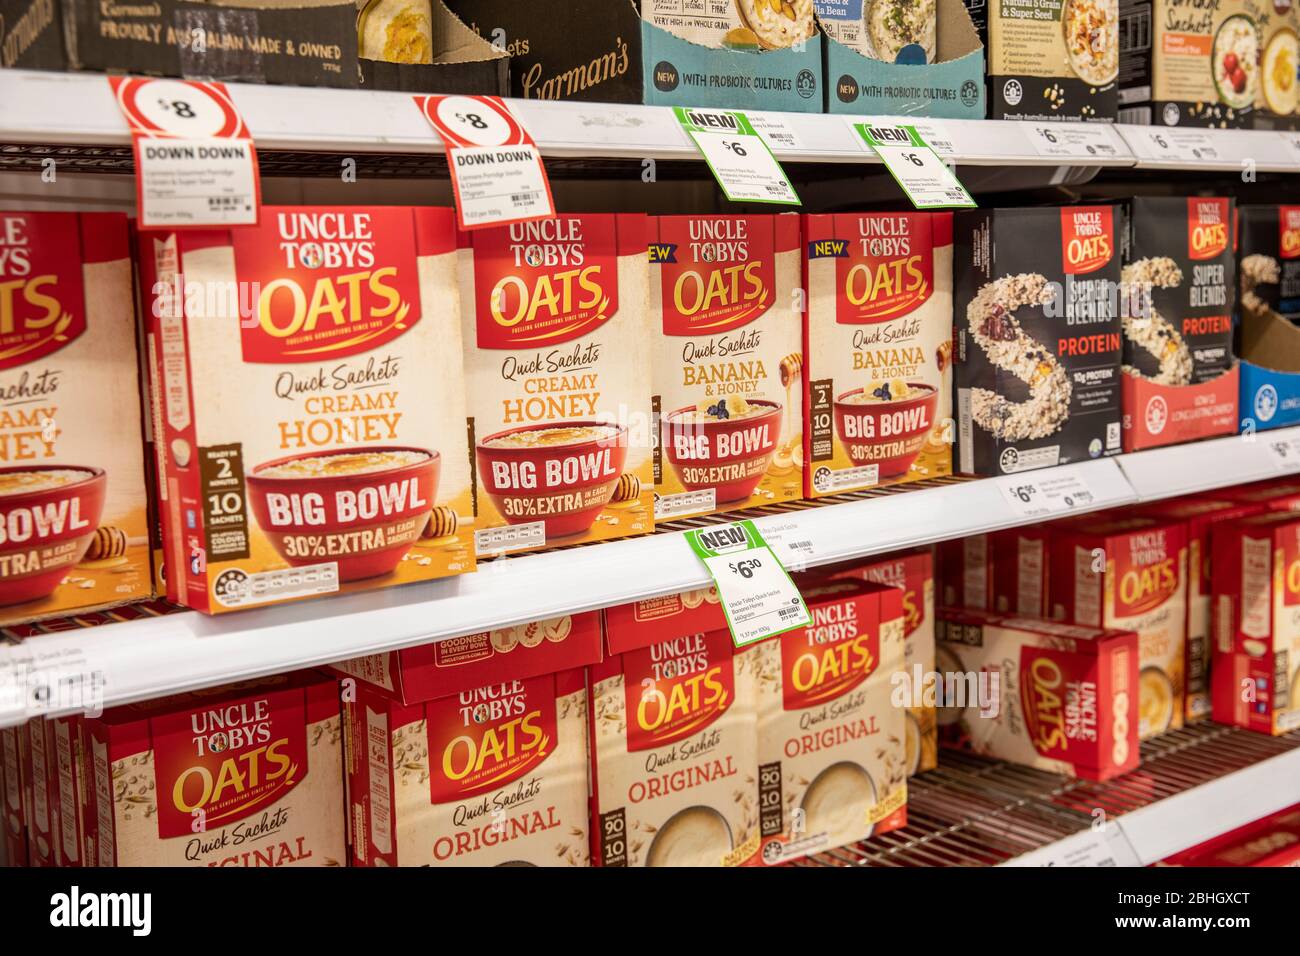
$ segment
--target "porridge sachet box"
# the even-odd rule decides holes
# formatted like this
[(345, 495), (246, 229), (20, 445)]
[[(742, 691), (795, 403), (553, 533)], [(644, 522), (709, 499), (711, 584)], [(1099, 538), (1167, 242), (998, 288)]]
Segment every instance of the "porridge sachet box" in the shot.
[(651, 348), (654, 334), (649, 298), (646, 217), (641, 214), (571, 214), (461, 234), (459, 258), (467, 403), (476, 483), (477, 554), (501, 554), (643, 534), (653, 530), (653, 500)]
[(2, 814), (5, 857), (10, 866), (29, 866), (28, 819), (30, 815), (31, 787), (25, 764), (27, 725), (15, 727), (0, 728), (0, 783), (2, 787), (0, 810)]
[(336, 680), (319, 673), (302, 671), (116, 707), (80, 722), (86, 781), (83, 811), (89, 866), (232, 866), (237, 867), (338, 866), (346, 864), (340, 708)]
[(1053, 617), (1081, 625), (1130, 630), (1139, 636), (1139, 733), (1142, 740), (1184, 726), (1186, 689), (1185, 660), (1188, 593), (1188, 528), (1182, 520), (1128, 514), (1069, 525), (1053, 535), (1050, 582)]
[(804, 496), (815, 498), (889, 483), (945, 476), (951, 472), (952, 293), (953, 257), (951, 213), (900, 212), (811, 215), (804, 217), (805, 283), (808, 290), (804, 352)]
[(140, 232), (141, 254), (153, 283), (147, 294), (153, 394), (163, 430), (155, 437), (170, 599), (212, 613), (442, 577), (473, 570), (473, 503), (467, 447), (453, 210), (434, 207), (267, 207), (259, 225), (224, 231)]
[(649, 218), (651, 314), (657, 327), (653, 342), (653, 409), (658, 425), (653, 460), (656, 521), (776, 503), (803, 497), (802, 348), (800, 222), (797, 214), (746, 216), (666, 216)]
[(956, 215), (956, 432), (958, 468), (964, 474), (1000, 475), (1114, 455), (1121, 451), (1121, 337), (1120, 297), (1122, 208), (1109, 205), (1060, 207), (1002, 208), (963, 212)]
[(1212, 714), (1214, 721), (1268, 734), (1285, 734), (1300, 727), (1300, 519), (1294, 514), (1282, 512), (1252, 516), (1216, 525), (1211, 533), (1214, 558), (1211, 687)]
[(0, 525), (0, 627), (152, 597), (152, 587), (132, 272), (126, 216), (113, 213), (0, 212)]
[(30, 812), (27, 817), (27, 838), (30, 865), (38, 867), (75, 867), (90, 865), (83, 854), (84, 828), (81, 795), (84, 790), (84, 767), (78, 737), (78, 716), (54, 718), (33, 718), (21, 730), (26, 736), (24, 773), (31, 782)]
[(1233, 313), (1236, 301), (1235, 253), (1231, 241), (1235, 202), (1228, 197), (1135, 197), (1129, 203), (1122, 278), (1124, 349), (1123, 401), (1124, 448), (1126, 452), (1238, 432), (1239, 369), (1233, 354)]
[(972, 535), (942, 542), (936, 548), (942, 605), (1034, 617), (1048, 617), (1049, 525), (1037, 525)]
[(940, 738), (947, 745), (1039, 769), (1101, 782), (1136, 768), (1140, 761), (1138, 730), (1138, 639), (1131, 631), (1105, 630), (1034, 618), (1005, 617), (975, 610), (941, 609), (939, 614), (937, 670), (945, 685), (938, 689)]

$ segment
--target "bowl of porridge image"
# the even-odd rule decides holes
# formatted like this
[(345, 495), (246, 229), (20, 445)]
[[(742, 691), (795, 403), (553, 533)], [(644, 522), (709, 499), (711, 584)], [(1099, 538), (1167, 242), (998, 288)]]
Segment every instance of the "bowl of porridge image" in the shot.
[(879, 385), (842, 393), (833, 404), (836, 432), (848, 456), (856, 466), (878, 465), (881, 480), (906, 474), (920, 453), (935, 422), (938, 394), (934, 386), (921, 383), (886, 382)]
[(544, 523), (547, 540), (588, 531), (603, 508), (609, 504), (622, 474), (627, 454), (627, 427), (596, 421), (535, 424), (494, 433), (477, 440), (475, 448), (476, 467), (482, 488), (507, 524)]
[(248, 501), (259, 528), (284, 560), (295, 567), (337, 562), (340, 580), (353, 581), (391, 573), (421, 533), (435, 501), (441, 465), (439, 452), (407, 447), (364, 447), (353, 449), (298, 455), (261, 463), (247, 476)]
[(68, 571), (84, 557), (99, 525), (105, 502), (107, 481), (106, 472), (98, 468), (60, 465), (0, 468), (0, 605), (14, 605), (50, 595), (59, 585)]
[(662, 425), (662, 448), (683, 486), (690, 491), (714, 488), (718, 505), (744, 499), (751, 495), (770, 465), (779, 441), (783, 406), (779, 403), (733, 397), (672, 410), (664, 417)]

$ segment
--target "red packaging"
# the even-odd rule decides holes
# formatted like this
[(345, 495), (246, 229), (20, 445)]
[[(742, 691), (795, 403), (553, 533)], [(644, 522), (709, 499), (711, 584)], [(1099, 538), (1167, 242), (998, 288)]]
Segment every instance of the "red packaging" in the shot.
[(942, 542), (939, 546), (939, 566), (942, 585), (942, 605), (984, 610), (1035, 617), (1048, 616), (1048, 561), (1050, 532), (1046, 525), (1009, 529)]
[(24, 727), (0, 728), (0, 792), (3, 796), (3, 822), (5, 857), (9, 866), (29, 866), (27, 831), (27, 813), (30, 800), (29, 789), (24, 772), (24, 740), (26, 731)]
[(1258, 506), (1271, 511), (1300, 511), (1300, 481), (1292, 479), (1278, 479), (1234, 488), (1224, 489), (1213, 494), (1238, 503)]
[(1300, 867), (1300, 804), (1298, 804), (1209, 840), (1162, 860), (1157, 866), (1233, 867)]
[(1214, 643), (1211, 673), (1212, 719), (1263, 733), (1283, 734), (1300, 726), (1300, 516), (1288, 512), (1257, 515), (1214, 526), (1212, 536), (1215, 570), (1213, 581), (1213, 623)]

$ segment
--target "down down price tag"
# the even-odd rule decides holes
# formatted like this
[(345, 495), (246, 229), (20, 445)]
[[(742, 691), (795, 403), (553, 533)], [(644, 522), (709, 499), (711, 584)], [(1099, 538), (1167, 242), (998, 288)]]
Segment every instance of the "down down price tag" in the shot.
[(262, 200), (256, 150), (247, 127), (224, 84), (189, 80), (108, 76), (113, 95), (131, 130), (136, 172), (137, 205), (142, 228), (222, 227), (257, 224)]
[(742, 521), (689, 530), (685, 533), (688, 543), (703, 562), (714, 580), (735, 645), (741, 647), (811, 623), (806, 605), (796, 586), (751, 520)]

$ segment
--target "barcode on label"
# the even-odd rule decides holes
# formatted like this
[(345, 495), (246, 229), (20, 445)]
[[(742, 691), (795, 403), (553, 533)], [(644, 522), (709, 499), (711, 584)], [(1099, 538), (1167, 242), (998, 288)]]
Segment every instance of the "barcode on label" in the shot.
[(811, 540), (805, 540), (807, 539), (790, 542), (788, 546), (792, 549), (811, 551), (813, 547)]
[(510, 201), (516, 205), (520, 205), (528, 203), (532, 201), (533, 193), (520, 193), (510, 195)]
[(801, 616), (800, 608), (796, 606), (791, 606), (778, 609), (778, 615), (783, 621)]

